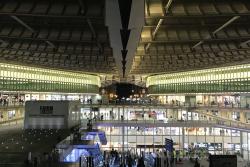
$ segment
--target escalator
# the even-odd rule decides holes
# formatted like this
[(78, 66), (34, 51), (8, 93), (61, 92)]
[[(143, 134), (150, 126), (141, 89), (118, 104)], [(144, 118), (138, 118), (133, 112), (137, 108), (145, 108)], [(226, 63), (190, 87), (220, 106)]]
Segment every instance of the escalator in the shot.
[[(73, 137), (68, 137), (57, 145), (57, 149), (59, 150), (61, 163), (62, 162), (67, 163), (80, 163), (80, 167), (88, 167), (92, 166), (99, 167), (103, 167), (103, 162), (104, 158), (99, 144), (103, 145), (107, 144), (107, 140), (106, 137), (105, 132), (100, 131), (96, 130), (90, 131), (85, 131), (74, 133)], [(67, 147), (65, 147), (65, 143), (67, 143)]]

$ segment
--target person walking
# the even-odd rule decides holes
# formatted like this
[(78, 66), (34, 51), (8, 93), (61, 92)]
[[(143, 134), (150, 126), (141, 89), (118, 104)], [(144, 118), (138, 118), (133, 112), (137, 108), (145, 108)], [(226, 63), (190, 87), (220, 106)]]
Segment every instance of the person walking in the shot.
[(173, 160), (175, 162), (173, 162), (175, 166), (177, 163), (177, 154), (175, 148), (173, 151)]
[(32, 153), (30, 151), (28, 154), (28, 163), (31, 164), (32, 162)]
[(172, 167), (172, 155), (170, 151), (167, 151), (167, 167)]
[(195, 163), (194, 167), (200, 167), (200, 163), (198, 162), (198, 158), (195, 159)]
[(144, 161), (143, 157), (140, 157), (138, 160), (138, 162), (137, 167), (145, 167)]

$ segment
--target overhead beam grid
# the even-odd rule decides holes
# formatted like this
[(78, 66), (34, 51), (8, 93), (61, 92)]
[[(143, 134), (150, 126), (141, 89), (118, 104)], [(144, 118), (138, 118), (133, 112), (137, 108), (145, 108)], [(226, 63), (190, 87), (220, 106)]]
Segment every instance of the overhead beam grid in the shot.
[(34, 1), (30, 0), (24, 1), (13, 0), (15, 1), (2, 0), (0, 7), (0, 61), (9, 62), (26, 65), (32, 64), (39, 67), (45, 67), (63, 70), (74, 70), (83, 72), (100, 73), (112, 73), (117, 74), (117, 68), (115, 64), (111, 46), (110, 45), (108, 31), (104, 20), (105, 18), (104, 13), (105, 1), (93, 0), (58, 1), (52, 1), (48, 0), (42, 1)]
[[(250, 37), (250, 26), (249, 22), (250, 10), (250, 1), (215, 1), (211, 0), (205, 1), (192, 1), (192, 3), (182, 0), (147, 0), (145, 7), (145, 25), (142, 32), (141, 39), (134, 57), (131, 74), (147, 74), (168, 73), (180, 71), (193, 70), (205, 68), (212, 68), (216, 67), (240, 64), (250, 62), (250, 49), (249, 45)], [(166, 10), (166, 12), (161, 12), (161, 8)]]

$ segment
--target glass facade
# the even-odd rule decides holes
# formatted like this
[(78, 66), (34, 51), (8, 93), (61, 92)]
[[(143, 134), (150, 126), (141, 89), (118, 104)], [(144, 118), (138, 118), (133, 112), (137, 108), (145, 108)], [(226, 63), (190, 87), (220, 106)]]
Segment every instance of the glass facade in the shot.
[(0, 90), (7, 91), (28, 91), (51, 92), (55, 92), (78, 93), (98, 93), (100, 85), (100, 79), (98, 76), (80, 73), (67, 72), (65, 71), (47, 69), (31, 67), (17, 65), (0, 63)]
[[(249, 160), (250, 144), (249, 136), (250, 136), (249, 130), (240, 130), (234, 127), (227, 125), (229, 126), (218, 127), (216, 123), (211, 126), (202, 125), (203, 122), (212, 122), (216, 120), (223, 121), (231, 121), (232, 124), (237, 122), (227, 118), (223, 118), (225, 113), (229, 112), (233, 115), (233, 111), (220, 111), (221, 116), (214, 115), (214, 111), (193, 111), (186, 109), (170, 109), (162, 107), (152, 106), (143, 107), (135, 106), (109, 106), (105, 107), (101, 107), (94, 110), (90, 108), (82, 108), (81, 112), (83, 120), (92, 117), (98, 129), (105, 131), (108, 142), (109, 143), (101, 148), (109, 150), (113, 148), (120, 151), (125, 150), (137, 152), (139, 155), (142, 151), (147, 152), (151, 152), (163, 149), (165, 144), (165, 138), (172, 139), (174, 140), (174, 149), (183, 151), (186, 156), (190, 155), (194, 151), (199, 153), (201, 158), (209, 154), (206, 153), (217, 154), (242, 154), (244, 159)], [(194, 123), (192, 127), (189, 123)], [(179, 126), (174, 125), (176, 122)], [(165, 123), (161, 125), (157, 123)], [(124, 126), (120, 124), (124, 122)]]
[(246, 65), (241, 65), (225, 67), (193, 71), (176, 73), (168, 74), (156, 75), (148, 77), (146, 85), (150, 94), (176, 93), (203, 93), (226, 92), (250, 92), (250, 64), (244, 64)]

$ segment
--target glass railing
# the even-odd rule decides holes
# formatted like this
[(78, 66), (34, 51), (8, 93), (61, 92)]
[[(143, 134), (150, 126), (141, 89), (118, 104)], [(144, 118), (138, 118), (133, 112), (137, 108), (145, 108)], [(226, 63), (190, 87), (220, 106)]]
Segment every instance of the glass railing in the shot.
[(173, 120), (165, 122), (158, 120), (110, 120), (94, 121), (93, 123), (98, 126), (99, 125), (119, 126), (150, 126), (150, 125), (158, 127), (166, 127), (164, 126), (171, 127), (205, 127), (209, 126), (229, 128), (240, 130), (245, 130), (250, 131), (250, 124), (243, 123), (235, 121), (227, 120), (218, 118), (214, 118), (211, 120), (185, 120), (187, 121), (181, 120)]
[[(190, 103), (180, 102), (172, 104), (166, 104), (158, 102), (133, 102), (126, 101), (122, 102), (118, 102), (102, 103), (101, 102), (93, 104), (91, 105), (106, 106), (149, 106), (169, 108), (209, 108), (229, 109), (243, 109), (250, 110), (250, 104), (241, 105), (239, 104), (228, 104), (226, 105), (221, 103), (211, 104), (202, 104)], [(85, 105), (89, 105), (91, 103), (85, 103)]]

